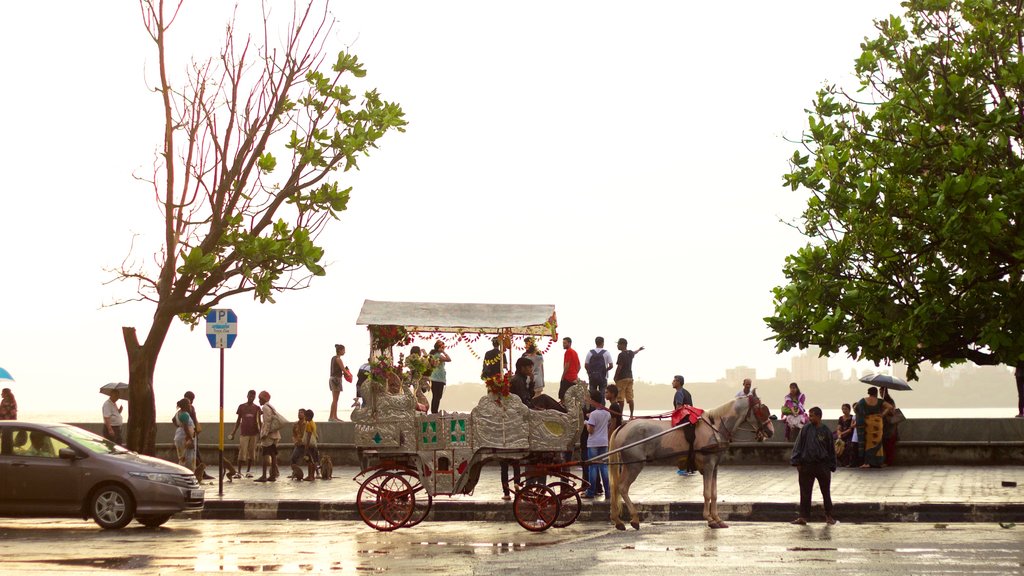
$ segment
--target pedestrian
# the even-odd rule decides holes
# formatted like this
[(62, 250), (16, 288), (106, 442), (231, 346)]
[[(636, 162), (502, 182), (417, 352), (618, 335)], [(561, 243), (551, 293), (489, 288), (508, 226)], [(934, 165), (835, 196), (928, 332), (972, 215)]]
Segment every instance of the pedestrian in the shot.
[(883, 445), (884, 419), (886, 412), (885, 404), (878, 398), (878, 389), (872, 386), (868, 388), (866, 397), (856, 403), (856, 420), (859, 458), (862, 463), (860, 468), (876, 468), (885, 466)]
[(305, 481), (314, 481), (319, 458), (318, 447), (318, 434), (317, 425), (314, 420), (314, 411), (307, 408), (304, 412), (305, 419), (303, 440), (304, 450), (304, 457), (308, 464), (308, 472)]
[(544, 393), (545, 384), (543, 368), (543, 356), (539, 351), (533, 337), (527, 337), (525, 340), (525, 349), (523, 357), (528, 358), (533, 364), (532, 388), (535, 397), (539, 396)]
[(620, 390), (617, 384), (609, 384), (606, 390), (605, 398), (607, 399), (608, 410), (611, 416), (609, 425), (608, 434), (609, 441), (616, 429), (622, 425), (623, 421), (623, 413), (624, 407), (623, 402), (619, 400)]
[[(686, 458), (680, 458), (677, 462), (677, 475), (687, 477), (693, 475), (693, 447), (695, 439), (695, 426), (683, 426), (684, 435), (689, 446), (688, 455)], [(673, 399), (673, 407), (677, 410), (684, 407), (693, 405), (692, 395), (688, 390), (684, 388), (685, 380), (682, 375), (674, 375), (672, 382), (672, 386), (675, 391)]]
[(191, 391), (186, 391), (183, 396), (189, 403), (189, 414), (192, 418), (195, 429), (194, 433), (195, 447), (195, 468), (201, 472), (198, 475), (200, 480), (210, 480), (214, 477), (205, 472), (205, 465), (202, 460), (199, 439), (198, 437), (202, 431), (202, 427), (197, 418), (194, 404), (195, 402), (195, 394)]
[(122, 430), (123, 420), (122, 416), (123, 406), (116, 404), (120, 398), (120, 391), (115, 389), (110, 391), (107, 398), (104, 402), (101, 409), (104, 423), (103, 437), (119, 445), (124, 445)]
[(880, 391), (884, 406), (886, 411), (883, 420), (883, 442), (884, 462), (885, 466), (891, 466), (895, 464), (896, 448), (899, 438), (899, 424), (903, 421), (900, 417), (902, 416), (902, 412), (896, 410), (896, 404), (894, 400), (887, 389), (883, 387)]
[(822, 423), (822, 410), (818, 407), (812, 407), (809, 412), (809, 425), (801, 428), (794, 445), (790, 461), (791, 465), (797, 467), (800, 496), (799, 516), (790, 523), (805, 526), (810, 516), (810, 508), (814, 484), (816, 480), (822, 496), (826, 523), (833, 526), (836, 522), (833, 515), (833, 507), (830, 492), (831, 473), (836, 471), (837, 463), (832, 434), (826, 425)]
[(0, 392), (0, 420), (17, 420), (17, 403), (14, 395), (10, 388), (3, 388)]
[(632, 369), (632, 363), (635, 355), (644, 350), (644, 346), (639, 347), (636, 351), (631, 351), (626, 348), (628, 344), (626, 338), (619, 338), (617, 342), (617, 348), (619, 351), (616, 361), (616, 367), (613, 380), (619, 391), (619, 397), (629, 406), (630, 420), (634, 415), (634, 393), (633, 389), (634, 379)]
[(838, 466), (843, 467), (851, 467), (854, 456), (857, 452), (857, 448), (854, 435), (856, 430), (854, 418), (851, 414), (851, 405), (845, 402), (841, 407), (842, 415), (839, 417), (835, 434)]
[(261, 419), (262, 413), (259, 407), (255, 404), (256, 390), (249, 390), (247, 394), (247, 401), (239, 405), (236, 411), (237, 418), (234, 428), (229, 435), (229, 440), (233, 440), (241, 428), (241, 434), (239, 438), (238, 459), (238, 473), (235, 477), (241, 478), (242, 463), (246, 463), (245, 478), (252, 478), (251, 467), (256, 458), (256, 447), (259, 434), (262, 424)]
[(430, 355), (436, 365), (430, 376), (431, 384), (431, 413), (435, 414), (439, 412), (440, 403), (443, 395), (446, 384), (446, 369), (445, 364), (452, 360), (445, 350), (446, 346), (445, 342), (441, 340), (436, 340)]
[(359, 367), (357, 371), (355, 387), (356, 389), (356, 393), (351, 408), (361, 408), (364, 404), (362, 388), (363, 385), (370, 376), (370, 364), (369, 359)]
[(343, 388), (343, 379), (351, 382), (352, 378), (351, 373), (344, 363), (342, 357), (345, 353), (345, 346), (341, 344), (335, 344), (335, 354), (331, 359), (329, 386), (332, 396), (332, 400), (330, 410), (329, 421), (334, 422), (340, 421), (338, 414), (338, 402), (340, 394)]
[(565, 350), (563, 358), (563, 370), (560, 382), (558, 397), (559, 401), (564, 402), (564, 397), (567, 390), (576, 383), (579, 377), (579, 372), (581, 367), (578, 355), (572, 347), (572, 339), (565, 336), (562, 340), (563, 349)]
[(262, 426), (260, 432), (260, 441), (263, 457), (261, 477), (254, 481), (258, 482), (275, 482), (279, 475), (278, 460), (278, 444), (281, 438), (276, 411), (269, 403), (271, 395), (266, 391), (261, 391), (258, 396), (262, 414)]
[(195, 436), (195, 425), (189, 413), (190, 404), (187, 398), (177, 400), (176, 407), (177, 409), (172, 420), (176, 427), (174, 438), (174, 443), (176, 450), (179, 464), (194, 472), (196, 467), (195, 460), (196, 447)]
[(808, 416), (805, 410), (806, 397), (800, 390), (796, 382), (792, 382), (789, 386), (789, 391), (784, 399), (784, 403), (781, 410), (786, 429), (785, 437), (787, 441), (792, 441), (796, 436), (799, 431), (808, 421)]
[[(593, 409), (586, 422), (586, 427), (588, 432), (587, 447), (587, 460), (593, 460), (600, 457), (608, 452), (609, 425), (611, 417), (610, 411), (603, 409)], [(603, 490), (606, 494), (610, 494), (607, 459), (589, 462), (589, 476), (588, 480), (590, 485), (583, 498), (593, 498)], [(604, 397), (597, 389), (591, 392), (591, 400), (600, 405), (604, 403)]]
[(752, 380), (749, 378), (745, 378), (742, 382), (741, 390), (736, 393), (737, 398), (741, 397), (745, 397), (750, 395), (752, 386)]
[(306, 452), (304, 438), (306, 431), (306, 413), (304, 409), (300, 408), (297, 413), (297, 420), (292, 426), (292, 435), (293, 449), (289, 459), (292, 472), (290, 479), (297, 480), (303, 480), (303, 471), (302, 466)]
[(481, 380), (486, 381), (492, 378), (499, 377), (502, 372), (504, 356), (500, 349), (500, 339), (494, 336), (491, 341), (492, 343), (492, 349), (486, 352), (484, 356), (481, 376)]
[(1018, 364), (1015, 368), (1014, 374), (1018, 398), (1018, 413), (1016, 417), (1024, 418), (1024, 365)]
[(603, 401), (606, 387), (608, 383), (608, 374), (611, 369), (613, 364), (610, 352), (604, 349), (604, 338), (600, 336), (595, 338), (595, 348), (589, 351), (585, 358), (584, 365), (587, 371), (589, 379), (589, 390), (592, 392), (596, 390), (600, 391), (600, 397)]

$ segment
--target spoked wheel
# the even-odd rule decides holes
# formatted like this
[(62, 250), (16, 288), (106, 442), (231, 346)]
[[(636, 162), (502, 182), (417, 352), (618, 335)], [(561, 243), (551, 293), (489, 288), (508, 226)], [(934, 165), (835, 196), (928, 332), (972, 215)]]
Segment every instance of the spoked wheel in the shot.
[(380, 531), (391, 531), (403, 526), (410, 518), (413, 512), (414, 498), (410, 484), (401, 475), (381, 470), (364, 481), (357, 492), (357, 509), (362, 520), (371, 527)]
[(578, 491), (572, 484), (562, 481), (556, 481), (547, 485), (554, 493), (560, 501), (560, 506), (558, 514), (553, 523), (553, 527), (558, 528), (563, 528), (572, 524), (577, 520), (581, 510), (582, 502)]
[(429, 513), (432, 507), (432, 497), (420, 480), (419, 476), (412, 472), (404, 471), (395, 473), (401, 475), (411, 484), (411, 490), (409, 496), (412, 500), (413, 509), (410, 518), (404, 523), (403, 527), (412, 527), (417, 525), (423, 521)]
[(542, 484), (527, 484), (517, 491), (513, 505), (514, 514), (518, 523), (527, 530), (537, 532), (543, 531), (551, 527), (559, 515), (560, 501), (552, 489)]

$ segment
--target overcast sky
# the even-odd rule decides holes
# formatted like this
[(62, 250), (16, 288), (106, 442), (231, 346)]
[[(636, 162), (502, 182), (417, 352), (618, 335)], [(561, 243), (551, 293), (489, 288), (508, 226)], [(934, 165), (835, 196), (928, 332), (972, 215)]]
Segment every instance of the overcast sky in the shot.
[[(900, 10), (896, 0), (849, 2), (810, 0), (774, 2), (333, 2), (338, 21), (327, 50), (333, 53), (350, 46), (370, 72), (358, 89), (373, 87), (405, 108), (409, 132), (389, 134), (358, 174), (343, 175), (342, 184), (355, 186), (349, 210), (321, 236), (329, 272), (306, 291), (283, 294), (274, 305), (260, 305), (244, 295), (227, 303), (239, 316), (239, 338), (227, 355), (227, 405), (235, 406), (249, 388), (270, 390), (282, 408), (311, 405), (326, 414), (328, 363), (335, 343), (346, 343), (352, 365), (365, 358), (369, 338), (355, 321), (363, 299), (555, 304), (561, 336), (573, 336), (582, 355), (598, 334), (648, 348), (634, 363), (637, 379), (667, 383), (676, 372), (692, 380), (715, 380), (733, 365), (753, 366), (767, 379), (790, 358), (776, 355), (762, 318), (772, 313), (771, 288), (781, 282), (783, 260), (804, 241), (781, 221), (796, 218), (806, 197), (780, 186), (795, 139), (806, 124), (806, 109), (823, 82), (849, 83), (860, 41), (873, 33), (872, 20)], [(147, 331), (153, 308), (145, 303), (104, 308), (121, 289), (103, 284), (128, 252), (133, 233), (144, 243), (160, 240), (160, 217), (149, 188), (131, 177), (151, 170), (163, 127), (159, 98), (146, 88), (155, 82), (155, 53), (133, 2), (0, 2), (0, 53), (4, 54), (3, 136), (0, 140), (0, 307), (0, 365), (14, 374), (22, 412), (100, 408), (99, 385), (129, 378), (120, 326)], [(155, 373), (158, 411), (170, 413), (182, 390), (194, 389), (207, 408), (216, 403), (217, 356), (202, 333), (177, 323), (166, 341)], [(172, 76), (180, 83), (187, 60), (217, 53), (231, 2), (188, 0), (169, 38)], [(454, 350), (449, 381), (474, 381), (480, 363), (463, 347)], [(275, 22), (287, 16), (290, 3), (274, 1)], [(246, 2), (240, 23), (252, 26), (254, 2)], [(549, 351), (549, 367), (561, 364), (558, 344)]]

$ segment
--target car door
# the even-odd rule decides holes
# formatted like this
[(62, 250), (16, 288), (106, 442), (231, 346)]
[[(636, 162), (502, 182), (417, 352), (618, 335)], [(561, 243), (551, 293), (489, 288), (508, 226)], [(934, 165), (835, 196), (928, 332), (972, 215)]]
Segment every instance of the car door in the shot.
[(4, 513), (9, 511), (10, 498), (7, 488), (10, 462), (11, 436), (8, 427), (0, 426), (0, 513)]
[(81, 467), (74, 460), (59, 458), (59, 451), (70, 446), (43, 428), (10, 426), (11, 447), (10, 454), (3, 457), (7, 464), (4, 489), (9, 509), (13, 512), (30, 514), (71, 513), (80, 508), (81, 504), (79, 493)]

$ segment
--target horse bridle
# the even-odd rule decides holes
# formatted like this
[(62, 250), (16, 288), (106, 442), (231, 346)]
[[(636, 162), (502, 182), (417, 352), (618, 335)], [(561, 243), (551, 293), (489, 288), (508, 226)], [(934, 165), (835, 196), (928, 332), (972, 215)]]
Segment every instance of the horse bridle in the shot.
[[(752, 413), (758, 424), (757, 428), (750, 424), (750, 429), (753, 433), (756, 441), (760, 442), (767, 438), (766, 428), (771, 424), (770, 412), (757, 396), (751, 394), (747, 396), (748, 402), (748, 413), (742, 423), (746, 424)], [(765, 415), (763, 421), (758, 413), (759, 408), (764, 408)]]

